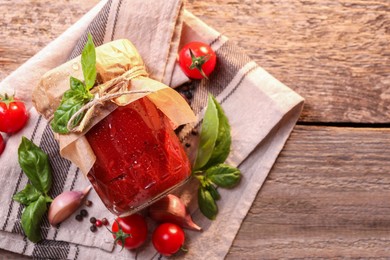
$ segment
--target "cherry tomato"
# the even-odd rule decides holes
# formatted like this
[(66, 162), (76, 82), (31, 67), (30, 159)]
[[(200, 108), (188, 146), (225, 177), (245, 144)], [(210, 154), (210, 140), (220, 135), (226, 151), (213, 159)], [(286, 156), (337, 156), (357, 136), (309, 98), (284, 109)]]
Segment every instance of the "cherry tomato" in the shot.
[(171, 256), (177, 252), (181, 249), (183, 245), (185, 240), (185, 236), (184, 232), (178, 225), (170, 223), (163, 223), (156, 228), (153, 234), (152, 238), (152, 242), (156, 250), (161, 254), (165, 256)]
[(134, 249), (139, 247), (146, 241), (148, 232), (147, 225), (145, 218), (139, 214), (135, 214), (125, 217), (120, 217), (116, 218), (116, 219), (112, 225), (112, 233), (116, 243), (119, 245), (128, 249)]
[(4, 96), (0, 96), (0, 131), (7, 133), (15, 133), (24, 127), (28, 119), (28, 114), (25, 107), (24, 103), (22, 101), (16, 100), (12, 97)]
[(0, 135), (0, 156), (4, 150), (5, 146), (5, 142), (1, 134)]
[(208, 77), (214, 69), (216, 64), (216, 55), (209, 45), (201, 42), (190, 42), (181, 49), (179, 53), (179, 64), (184, 73), (190, 78), (197, 79), (208, 78)]

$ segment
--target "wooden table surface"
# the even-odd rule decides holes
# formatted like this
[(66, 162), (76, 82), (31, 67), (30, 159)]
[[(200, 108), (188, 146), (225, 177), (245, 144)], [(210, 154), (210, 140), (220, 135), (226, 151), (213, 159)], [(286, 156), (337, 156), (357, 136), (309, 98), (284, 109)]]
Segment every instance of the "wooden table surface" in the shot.
[[(231, 259), (285, 258), (390, 258), (390, 0), (192, 0), (188, 0), (187, 8), (217, 30), (225, 34), (261, 66), (306, 99), (305, 107), (299, 121), (244, 221), (227, 257)], [(81, 1), (73, 0), (0, 0), (0, 81), (57, 36), (89, 10), (98, 0)], [(0, 251), (0, 257), (20, 257), (5, 251)]]

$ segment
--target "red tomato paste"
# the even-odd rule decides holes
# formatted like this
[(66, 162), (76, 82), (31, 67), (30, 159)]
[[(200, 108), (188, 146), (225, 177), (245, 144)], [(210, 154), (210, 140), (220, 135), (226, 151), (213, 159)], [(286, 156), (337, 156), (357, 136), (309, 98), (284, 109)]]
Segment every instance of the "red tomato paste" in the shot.
[(87, 133), (86, 137), (96, 156), (96, 161), (88, 176), (89, 180), (108, 209), (116, 215), (128, 214), (147, 205), (155, 198), (177, 186), (189, 177), (191, 173), (190, 162), (178, 138), (175, 134), (168, 119), (148, 98), (144, 97), (126, 106), (118, 108), (95, 126)]

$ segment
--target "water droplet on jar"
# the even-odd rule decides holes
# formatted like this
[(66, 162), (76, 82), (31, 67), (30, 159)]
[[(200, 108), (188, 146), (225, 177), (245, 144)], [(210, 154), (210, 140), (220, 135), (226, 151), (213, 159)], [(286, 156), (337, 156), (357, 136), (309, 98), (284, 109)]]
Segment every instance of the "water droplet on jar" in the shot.
[(76, 63), (73, 63), (72, 67), (75, 71), (79, 70), (79, 64), (75, 62)]
[(173, 170), (172, 168), (173, 172), (174, 172), (178, 174), (180, 174), (180, 173), (182, 170), (182, 165), (181, 164), (177, 165)]
[(156, 182), (154, 181), (150, 183), (143, 188), (146, 190), (152, 187)]
[(141, 167), (141, 164), (136, 161), (134, 161), (133, 164), (133, 169), (137, 169)]
[(170, 173), (168, 172), (164, 172), (166, 173), (162, 173), (160, 177), (160, 181), (162, 181), (166, 179), (170, 176)]
[(109, 163), (109, 168), (113, 168), (115, 164), (115, 160), (110, 160)]

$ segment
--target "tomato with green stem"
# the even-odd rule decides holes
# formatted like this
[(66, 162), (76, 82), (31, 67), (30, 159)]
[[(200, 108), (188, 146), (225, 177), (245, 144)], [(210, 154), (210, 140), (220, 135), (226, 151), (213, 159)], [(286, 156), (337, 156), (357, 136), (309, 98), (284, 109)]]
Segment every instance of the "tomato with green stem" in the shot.
[(9, 97), (6, 93), (5, 95), (0, 95), (0, 131), (10, 134), (17, 132), (23, 128), (27, 122), (29, 116), (26, 110), (25, 104), (21, 101), (16, 99), (12, 96)]
[(162, 255), (166, 256), (170, 256), (176, 253), (180, 250), (187, 251), (183, 247), (185, 240), (185, 233), (178, 225), (170, 223), (163, 223), (157, 227), (153, 233), (152, 240), (153, 245), (158, 252)]
[(189, 78), (196, 79), (200, 79), (205, 78), (207, 79), (214, 69), (216, 65), (216, 54), (211, 48), (208, 44), (200, 42), (190, 42), (183, 47), (180, 51), (178, 60), (180, 66), (183, 71)]
[(112, 233), (116, 243), (121, 246), (128, 249), (135, 249), (141, 246), (146, 241), (148, 232), (147, 224), (145, 219), (142, 215), (138, 214), (134, 214), (126, 217), (117, 217), (112, 225), (112, 229), (110, 232)]

